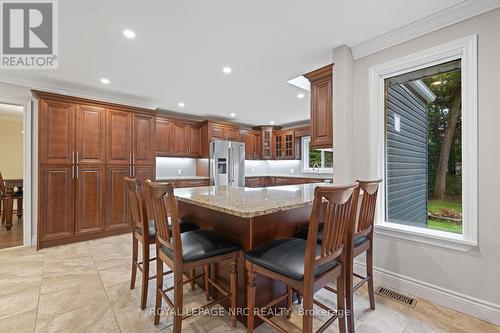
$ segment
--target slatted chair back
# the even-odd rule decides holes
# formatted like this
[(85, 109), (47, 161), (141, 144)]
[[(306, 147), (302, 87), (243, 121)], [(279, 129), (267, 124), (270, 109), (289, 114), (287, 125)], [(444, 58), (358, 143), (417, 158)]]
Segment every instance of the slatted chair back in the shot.
[(142, 186), (142, 183), (140, 179), (134, 178), (125, 177), (124, 179), (127, 187), (127, 191), (129, 202), (129, 209), (131, 218), (134, 226), (141, 229), (145, 238), (148, 234), (148, 221), (147, 206)]
[[(149, 189), (149, 197), (151, 201), (151, 213), (155, 220), (156, 238), (157, 246), (165, 246), (173, 251), (174, 262), (181, 263), (182, 261), (182, 247), (180, 235), (180, 223), (177, 202), (174, 195), (174, 188), (171, 183), (157, 182), (146, 180), (146, 184)], [(171, 222), (170, 226), (168, 219), (169, 215)]]
[[(344, 186), (320, 186), (315, 188), (313, 206), (308, 234), (306, 255), (305, 262), (305, 277), (309, 274), (309, 279), (313, 277), (314, 267), (339, 258), (343, 253), (346, 242), (348, 228), (354, 223), (356, 212), (357, 200), (359, 195), (358, 183)], [(324, 209), (322, 220), (324, 221), (323, 236), (320, 254), (316, 256), (316, 250), (319, 218), (322, 214), (321, 209)]]
[(360, 192), (359, 206), (358, 213), (357, 221), (356, 225), (354, 229), (354, 236), (357, 237), (364, 235), (366, 235), (372, 231), (374, 223), (375, 214), (379, 185), (382, 180), (379, 179), (371, 181), (364, 181), (358, 180)]

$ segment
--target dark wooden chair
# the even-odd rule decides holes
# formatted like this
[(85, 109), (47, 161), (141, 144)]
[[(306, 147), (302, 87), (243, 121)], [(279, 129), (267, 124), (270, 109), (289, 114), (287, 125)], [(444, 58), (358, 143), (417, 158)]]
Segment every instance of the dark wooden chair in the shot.
[[(17, 180), (11, 180), (15, 184), (19, 183), (17, 191), (12, 187), (7, 188), (5, 181), (0, 171), (0, 217), (1, 225), (6, 227), (9, 231), (12, 227), (12, 220), (11, 215), (16, 214), (20, 219), (23, 214), (23, 202), (22, 181), (21, 179)], [(15, 211), (13, 208), (14, 201), (18, 202), (17, 203), (17, 208)]]
[[(128, 195), (130, 216), (134, 227), (132, 235), (133, 246), (132, 247), (132, 264), (130, 289), (134, 289), (137, 272), (137, 268), (142, 273), (141, 300), (141, 309), (145, 309), (147, 301), (148, 289), (148, 281), (157, 277), (156, 275), (150, 276), (149, 271), (150, 262), (157, 258), (150, 258), (150, 248), (155, 242), (155, 221), (148, 218), (148, 204), (142, 188), (142, 180), (135, 178), (130, 178), (126, 177), (125, 180), (127, 187), (127, 191)], [(181, 231), (196, 230), (196, 226), (186, 221), (183, 221)], [(139, 242), (141, 245), (142, 261), (138, 262), (138, 254)], [(194, 288), (194, 279), (193, 286)]]
[[(370, 304), (370, 309), (375, 309), (373, 278), (373, 228), (377, 197), (379, 184), (382, 180), (364, 181), (358, 180), (360, 190), (357, 213), (355, 222), (349, 230), (348, 235), (347, 249), (346, 260), (346, 281), (345, 285), (346, 307), (348, 311), (347, 322), (348, 332), (354, 333), (354, 322), (353, 293), (365, 283), (368, 283), (368, 288)], [(366, 251), (366, 260), (367, 276), (363, 277), (353, 272), (354, 258), (358, 256)], [(320, 224), (317, 241), (321, 244), (323, 240), (324, 225)], [(307, 227), (295, 233), (295, 237), (307, 238)], [(354, 276), (362, 280), (353, 287), (353, 282)], [(329, 286), (325, 286), (325, 289), (334, 293), (337, 291)], [(299, 300), (301, 295), (298, 295)]]
[[(254, 324), (254, 314), (277, 330), (283, 333), (287, 331), (265, 316), (254, 310), (256, 289), (255, 284), (256, 273), (282, 282), (287, 285), (287, 292), (262, 308), (268, 309), (286, 299), (289, 312), (292, 305), (292, 289), (298, 291), (303, 297), (303, 323), (302, 332), (312, 333), (313, 325), (313, 304), (333, 314), (317, 331), (322, 332), (338, 318), (340, 332), (345, 332), (345, 323), (344, 312), (345, 302), (344, 295), (346, 248), (348, 230), (354, 222), (358, 197), (358, 183), (345, 186), (317, 186), (314, 193), (314, 200), (307, 239), (291, 238), (275, 240), (260, 246), (246, 253), (246, 266), (248, 277), (247, 298), (249, 313), (247, 324), (248, 332), (253, 332)], [(337, 311), (312, 298), (314, 293), (322, 288), (335, 278), (337, 282)], [(321, 244), (317, 242), (320, 214), (324, 221), (324, 238)], [(326, 210), (322, 213), (323, 206)]]
[[(197, 230), (185, 232), (181, 236), (177, 201), (174, 196), (174, 189), (171, 183), (158, 183), (147, 180), (146, 183), (149, 188), (152, 213), (155, 219), (156, 239), (157, 272), (162, 271), (165, 263), (174, 273), (174, 286), (163, 289), (163, 276), (157, 276), (157, 288), (154, 323), (159, 324), (162, 299), (172, 308), (174, 314), (173, 327), (173, 333), (181, 332), (183, 319), (190, 317), (194, 312), (184, 313), (183, 302), (183, 285), (191, 280), (184, 280), (184, 272), (190, 272), (199, 268), (203, 268), (205, 293), (208, 301), (210, 294), (210, 286), (214, 286), (223, 297), (213, 300), (196, 310), (200, 311), (230, 298), (232, 327), (236, 327), (237, 285), (237, 261), (240, 253), (239, 245), (225, 239), (216, 232), (209, 230)], [(213, 264), (220, 264), (225, 261), (230, 261), (230, 293), (208, 277), (208, 267)], [(174, 290), (174, 299), (172, 300), (168, 297), (167, 292)], [(167, 216), (171, 216), (171, 226), (167, 221)]]

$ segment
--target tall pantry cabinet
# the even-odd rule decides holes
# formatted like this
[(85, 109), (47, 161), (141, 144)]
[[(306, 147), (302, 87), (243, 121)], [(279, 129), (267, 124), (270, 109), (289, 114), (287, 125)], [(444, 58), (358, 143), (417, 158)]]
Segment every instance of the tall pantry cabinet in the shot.
[(39, 195), (37, 243), (39, 248), (102, 237), (130, 231), (131, 227), (128, 212), (128, 203), (123, 179), (127, 176), (155, 179), (155, 153), (154, 143), (155, 115), (153, 111), (35, 91), (34, 95), (39, 98)]

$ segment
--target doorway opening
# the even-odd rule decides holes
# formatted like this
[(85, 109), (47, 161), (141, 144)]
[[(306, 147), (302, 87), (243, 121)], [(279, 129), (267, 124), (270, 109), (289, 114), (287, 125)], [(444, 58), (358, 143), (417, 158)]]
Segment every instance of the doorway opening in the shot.
[(24, 165), (24, 106), (6, 103), (0, 99), (0, 219), (1, 223), (0, 230), (0, 249), (24, 245), (24, 208), (25, 210), (23, 191)]

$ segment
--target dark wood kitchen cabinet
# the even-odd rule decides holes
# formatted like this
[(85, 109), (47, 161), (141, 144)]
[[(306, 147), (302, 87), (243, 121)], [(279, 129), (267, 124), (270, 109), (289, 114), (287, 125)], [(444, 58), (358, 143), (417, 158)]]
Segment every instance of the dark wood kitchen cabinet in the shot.
[(170, 119), (158, 117), (156, 121), (156, 140), (156, 156), (169, 157), (199, 157), (200, 153), (200, 127), (199, 123), (170, 120)]
[(276, 131), (274, 135), (275, 159), (295, 159), (295, 139), (294, 130), (283, 130), (281, 131)]
[(233, 141), (240, 141), (240, 127), (230, 124), (217, 122), (206, 120), (201, 123), (200, 134), (201, 145), (200, 148), (200, 157), (208, 157), (209, 153), (209, 144), (211, 140), (216, 139), (226, 140)]
[(261, 148), (260, 132), (258, 131), (247, 129), (241, 129), (239, 136), (241, 141), (245, 143), (245, 154), (247, 160), (253, 160), (261, 158), (261, 151), (260, 146)]
[(157, 117), (156, 121), (155, 136), (155, 142), (156, 156), (160, 156), (167, 157), (172, 155), (172, 140), (171, 136), (172, 126), (172, 122), (166, 118)]
[(332, 96), (333, 92), (332, 88), (333, 74), (333, 64), (331, 64), (304, 75), (310, 82), (311, 86), (310, 108), (311, 122), (311, 149), (317, 149), (332, 148), (333, 144), (333, 103)]
[(32, 91), (39, 101), (39, 206), (37, 248), (41, 248), (113, 235), (130, 231), (124, 177), (131, 176), (154, 179), (155, 173), (155, 129), (156, 117), (154, 111), (91, 100), (36, 91)]
[(74, 189), (75, 191), (75, 210), (74, 214), (75, 222), (75, 234), (80, 235), (90, 233), (100, 232), (104, 230), (105, 222), (106, 183), (105, 166), (94, 166), (84, 165), (75, 167)]

